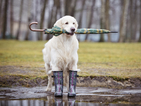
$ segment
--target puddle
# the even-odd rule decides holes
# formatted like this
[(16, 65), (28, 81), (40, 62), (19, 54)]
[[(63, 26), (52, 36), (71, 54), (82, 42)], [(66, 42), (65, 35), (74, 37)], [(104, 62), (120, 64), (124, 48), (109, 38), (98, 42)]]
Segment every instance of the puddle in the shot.
[(77, 93), (76, 97), (74, 98), (68, 98), (66, 88), (64, 88), (63, 98), (55, 98), (54, 95), (54, 88), (52, 89), (52, 93), (47, 93), (45, 90), (46, 87), (35, 87), (31, 88), (21, 87), (14, 87), (12, 88), (0, 88), (0, 106), (128, 106), (126, 105), (135, 106), (141, 106), (141, 89), (125, 89), (121, 90), (104, 88), (85, 87), (77, 87), (76, 91)]

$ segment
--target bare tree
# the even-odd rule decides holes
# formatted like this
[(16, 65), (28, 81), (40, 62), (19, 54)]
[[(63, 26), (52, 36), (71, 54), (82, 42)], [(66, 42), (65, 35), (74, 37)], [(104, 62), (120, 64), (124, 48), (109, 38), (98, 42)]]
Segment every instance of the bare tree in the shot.
[[(2, 18), (3, 13), (2, 15), (2, 8), (3, 10), (2, 4), (3, 6), (3, 0), (0, 0), (0, 20), (4, 20)], [(0, 21), (0, 33), (1, 35), (2, 27), (2, 21)]]
[(78, 0), (73, 0), (71, 8), (72, 8), (70, 14), (72, 16), (76, 15), (75, 14), (76, 5)]
[(69, 15), (70, 13), (70, 9), (71, 9), (73, 8), (69, 8), (72, 1), (73, 0), (64, 0), (65, 4), (65, 15)]
[(79, 22), (78, 20), (79, 27), (82, 27), (82, 21), (83, 13), (85, 5), (85, 1), (87, 0), (83, 0), (82, 3), (81, 11), (79, 17)]
[(23, 0), (21, 0), (20, 7), (19, 17), (18, 30), (16, 36), (17, 41), (19, 38), (21, 26), (22, 17), (23, 9)]
[(126, 34), (126, 25), (127, 11), (129, 3), (129, 0), (124, 0), (123, 3), (122, 11), (120, 25), (120, 33), (119, 42), (123, 42)]
[(0, 17), (1, 19), (2, 11), (1, 13), (2, 7), (3, 0), (0, 0)]
[[(31, 10), (30, 12), (31, 8), (32, 3), (31, 0), (28, 0), (27, 4), (28, 3), (27, 5), (28, 7), (27, 6), (28, 10), (27, 8), (28, 15), (27, 19), (28, 17), (27, 22), (27, 29), (28, 27), (29, 26), (31, 19)], [(29, 33), (29, 29), (28, 28), (26, 32), (25, 39), (26, 40), (28, 40)]]
[(130, 11), (131, 7), (130, 9), (130, 4), (131, 0), (130, 0), (128, 10), (128, 14), (130, 14), (130, 15), (127, 16), (127, 23), (126, 27), (127, 25), (126, 30), (126, 35), (124, 39), (124, 42), (129, 42), (130, 40), (130, 23), (131, 25), (130, 17), (131, 13)]
[(135, 42), (136, 38), (137, 28), (137, 19), (138, 21), (137, 16), (138, 18), (137, 14), (138, 16), (137, 11), (137, 0), (134, 0), (133, 5), (134, 6), (133, 10), (134, 8), (133, 13), (133, 18), (134, 22), (133, 20), (132, 33), (132, 37), (131, 35), (132, 42)]
[(3, 34), (2, 38), (5, 39), (6, 39), (6, 34), (7, 22), (7, 16), (8, 4), (8, 0), (5, 0), (5, 2), (4, 6), (5, 4), (4, 8), (4, 12), (3, 25), (3, 31), (2, 36)]
[(133, 20), (132, 22), (133, 18), (133, 0), (130, 0), (129, 5), (130, 8), (129, 9), (130, 14), (129, 15), (129, 19), (130, 23), (129, 24), (129, 31), (128, 40), (127, 41), (131, 42), (132, 33), (133, 25)]
[[(52, 9), (50, 10), (50, 15), (49, 15), (49, 23), (48, 23), (48, 27), (51, 28), (57, 17), (56, 17), (57, 16), (57, 13), (56, 12), (58, 11), (56, 10), (56, 0), (54, 0), (54, 3)], [(49, 40), (52, 36), (51, 34), (48, 34), (46, 38), (46, 40)], [(55, 12), (55, 14), (54, 13)], [(54, 15), (56, 15), (54, 16)]]
[[(110, 3), (109, 0), (106, 0), (105, 5), (106, 3), (105, 8), (105, 19), (106, 29), (110, 30), (110, 20), (109, 15), (110, 5), (109, 7)], [(108, 35), (108, 42), (111, 42), (110, 33), (106, 35)]]
[[(48, 28), (50, 28), (52, 27), (53, 13), (53, 7), (50, 12), (49, 18), (48, 21), (49, 19)], [(46, 40), (49, 40), (52, 36), (53, 35), (49, 34), (46, 36)]]
[(62, 1), (58, 0), (53, 1), (55, 2), (56, 10), (56, 15), (55, 13), (56, 17), (57, 20), (57, 15), (58, 13), (61, 17), (62, 16), (61, 7), (61, 6), (60, 2)]
[(13, 0), (10, 0), (10, 38), (12, 38), (13, 34), (13, 20), (14, 22), (13, 17)]
[[(75, 15), (75, 11), (76, 5), (78, 0), (64, 0), (65, 8), (64, 9), (64, 13), (65, 15), (69, 15), (74, 16)], [(70, 8), (69, 9), (69, 7), (70, 7)]]
[(138, 42), (141, 42), (141, 0), (140, 3), (140, 36)]
[[(87, 0), (84, 0), (80, 3), (82, 3), (81, 6), (82, 4), (81, 9), (81, 11), (80, 12), (78, 24), (80, 28), (82, 27), (82, 23), (83, 13), (85, 5), (85, 1)], [(80, 35), (77, 35), (78, 40), (80, 41)]]
[(57, 19), (57, 15), (60, 14), (61, 15), (62, 14), (61, 11), (60, 4), (60, 0), (54, 0), (54, 8), (53, 6), (54, 9), (53, 14), (54, 12), (53, 17), (54, 17), (53, 24)]
[[(40, 28), (41, 30), (44, 25), (43, 21), (44, 22), (45, 11), (46, 5), (48, 0), (44, 0), (44, 2), (43, 5), (44, 3), (41, 13), (40, 24)], [(43, 40), (43, 34), (44, 33), (40, 32), (39, 40)]]
[[(101, 0), (101, 12), (100, 16), (101, 14), (100, 19), (100, 27), (101, 29), (105, 28), (105, 15), (104, 17), (105, 9), (105, 4), (104, 0)], [(102, 34), (100, 34), (100, 37), (99, 42), (104, 42), (104, 35)]]
[[(92, 3), (91, 10), (90, 11), (91, 13), (89, 19), (88, 28), (90, 28), (92, 23), (93, 15), (94, 11), (93, 11), (95, 4), (95, 0), (93, 0)], [(86, 34), (85, 41), (88, 40), (88, 35), (90, 34)]]

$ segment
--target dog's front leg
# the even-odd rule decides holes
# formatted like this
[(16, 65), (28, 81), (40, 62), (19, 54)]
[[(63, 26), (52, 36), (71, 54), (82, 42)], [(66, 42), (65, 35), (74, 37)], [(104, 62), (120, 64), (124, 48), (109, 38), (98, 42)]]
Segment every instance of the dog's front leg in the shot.
[(71, 62), (69, 64), (69, 70), (79, 71), (81, 70), (77, 68), (78, 58), (78, 54), (76, 52), (72, 58)]

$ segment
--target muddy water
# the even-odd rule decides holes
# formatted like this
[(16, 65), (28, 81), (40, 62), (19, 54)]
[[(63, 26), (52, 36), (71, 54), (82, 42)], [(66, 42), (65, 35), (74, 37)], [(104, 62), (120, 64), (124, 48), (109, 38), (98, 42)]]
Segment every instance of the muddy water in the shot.
[(85, 87), (77, 87), (77, 96), (74, 98), (68, 98), (66, 88), (64, 88), (63, 98), (55, 98), (53, 94), (54, 94), (54, 88), (52, 89), (52, 93), (47, 93), (45, 90), (46, 87), (35, 87), (31, 88), (19, 87), (13, 87), (11, 88), (0, 88), (0, 106), (129, 106), (127, 105), (134, 106), (141, 106), (141, 89), (122, 89), (122, 90), (103, 88)]

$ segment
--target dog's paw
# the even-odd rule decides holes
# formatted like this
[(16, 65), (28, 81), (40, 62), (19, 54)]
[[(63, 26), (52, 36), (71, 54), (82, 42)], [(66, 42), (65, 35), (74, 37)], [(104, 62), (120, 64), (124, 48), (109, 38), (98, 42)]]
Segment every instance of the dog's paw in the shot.
[(47, 92), (51, 92), (51, 88), (47, 87), (46, 90)]
[(82, 71), (80, 69), (76, 69), (77, 72)]
[(69, 69), (72, 71), (77, 71), (78, 72), (82, 70), (78, 69)]
[(52, 70), (49, 70), (47, 73), (49, 76), (52, 72)]

